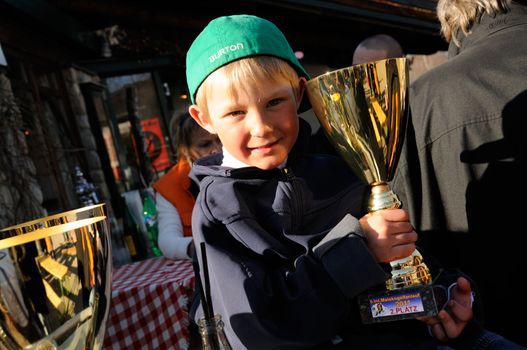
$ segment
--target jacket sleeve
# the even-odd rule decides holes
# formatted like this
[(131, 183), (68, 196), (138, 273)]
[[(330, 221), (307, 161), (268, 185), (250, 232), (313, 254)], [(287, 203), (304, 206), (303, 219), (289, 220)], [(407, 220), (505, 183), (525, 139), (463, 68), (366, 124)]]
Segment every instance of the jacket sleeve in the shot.
[(362, 230), (357, 219), (348, 214), (326, 235), (318, 245), (314, 247), (314, 252), (316, 256), (321, 262), (325, 269), (339, 287), (339, 288), (348, 298), (352, 298), (367, 289), (376, 285), (383, 283), (388, 277), (386, 273), (374, 259), (364, 242)]

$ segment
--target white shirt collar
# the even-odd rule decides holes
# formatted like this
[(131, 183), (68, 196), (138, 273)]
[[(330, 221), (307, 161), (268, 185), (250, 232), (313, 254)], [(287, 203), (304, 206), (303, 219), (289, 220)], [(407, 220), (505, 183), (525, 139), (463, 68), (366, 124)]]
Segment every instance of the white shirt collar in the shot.
[[(246, 164), (240, 161), (227, 151), (227, 150), (223, 145), (222, 149), (223, 157), (222, 164), (220, 165), (227, 167), (233, 168), (237, 168), (250, 167), (251, 165)], [(287, 162), (287, 157), (286, 160), (277, 168), (283, 169), (285, 166)]]

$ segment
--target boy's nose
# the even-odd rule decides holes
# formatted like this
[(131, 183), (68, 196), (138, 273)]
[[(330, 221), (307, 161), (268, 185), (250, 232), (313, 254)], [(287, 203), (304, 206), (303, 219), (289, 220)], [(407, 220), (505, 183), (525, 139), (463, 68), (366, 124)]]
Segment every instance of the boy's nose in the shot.
[(268, 132), (272, 131), (272, 128), (268, 122), (265, 114), (261, 111), (254, 111), (250, 113), (250, 117), (248, 120), (251, 136), (258, 137), (264, 137)]

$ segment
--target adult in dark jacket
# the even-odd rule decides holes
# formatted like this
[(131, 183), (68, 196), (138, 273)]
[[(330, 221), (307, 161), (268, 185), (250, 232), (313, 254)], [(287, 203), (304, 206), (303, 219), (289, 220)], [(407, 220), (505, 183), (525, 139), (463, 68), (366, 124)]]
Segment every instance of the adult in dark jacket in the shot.
[(518, 322), (515, 305), (525, 297), (524, 276), (527, 266), (523, 241), (527, 188), (522, 182), (526, 161), (525, 131), (527, 127), (527, 7), (519, 3), (501, 0), (463, 1), (439, 0), (438, 13), (445, 39), (450, 42), (449, 60), (425, 74), (412, 84), (410, 97), (411, 115), (404, 147), (392, 186), (409, 212), (411, 221), (419, 234), (418, 246), (429, 251), (443, 263), (459, 267), (476, 281), (483, 304), (485, 324), (488, 328), (522, 344), (527, 345), (525, 322)]

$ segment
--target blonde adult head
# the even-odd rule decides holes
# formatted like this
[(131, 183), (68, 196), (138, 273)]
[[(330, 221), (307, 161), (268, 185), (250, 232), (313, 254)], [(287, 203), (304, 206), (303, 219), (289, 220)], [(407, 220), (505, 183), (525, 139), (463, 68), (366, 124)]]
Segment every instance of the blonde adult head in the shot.
[(506, 12), (512, 0), (439, 0), (437, 7), (437, 15), (441, 25), (441, 33), (448, 43), (452, 41), (459, 48), (459, 42), (456, 37), (460, 31), (467, 37), (473, 24), (485, 13), (489, 15), (494, 15), (500, 13)]

